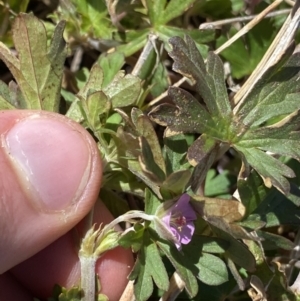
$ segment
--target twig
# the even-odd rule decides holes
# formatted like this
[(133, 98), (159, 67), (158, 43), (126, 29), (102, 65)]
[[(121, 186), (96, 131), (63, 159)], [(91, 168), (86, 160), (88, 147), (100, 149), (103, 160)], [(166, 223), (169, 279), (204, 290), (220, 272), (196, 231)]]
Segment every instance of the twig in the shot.
[(287, 4), (292, 6), (293, 7), (295, 3), (293, 0), (285, 0), (285, 1)]
[[(284, 0), (276, 0), (270, 5), (262, 12), (256, 16), (253, 20), (246, 25), (237, 33), (232, 37), (229, 40), (216, 50), (214, 51), (217, 55), (218, 54), (227, 48), (238, 39), (249, 31), (266, 16), (269, 12), (277, 7)], [(168, 95), (168, 91), (166, 91), (151, 101), (148, 105), (148, 107), (152, 106)], [(184, 77), (177, 82), (173, 84), (173, 87), (178, 87), (182, 84), (188, 79)]]
[(174, 301), (177, 297), (182, 291), (184, 289), (185, 285), (184, 281), (183, 281), (177, 272), (174, 272), (174, 273), (170, 280), (170, 283), (168, 291), (166, 291), (160, 299), (159, 301)]
[(228, 47), (238, 39), (242, 36), (249, 32), (252, 28), (258, 24), (269, 12), (277, 7), (283, 0), (276, 0), (263, 11), (259, 14), (251, 21), (246, 25), (236, 34), (225, 43), (216, 50), (215, 53), (218, 54)]
[(0, 1), (0, 6), (2, 6), (6, 8), (8, 12), (9, 11), (12, 15), (17, 16), (17, 12), (16, 14), (10, 7), (9, 4), (5, 3), (2, 1)]
[[(200, 29), (204, 29), (204, 28), (213, 26), (215, 27), (219, 27), (224, 25), (233, 23), (250, 21), (258, 16), (259, 15), (251, 15), (247, 16), (244, 16), (226, 19), (212, 22), (201, 23)], [(283, 9), (281, 10), (269, 13), (265, 16), (265, 18), (269, 18), (273, 17), (290, 13), (291, 9)]]
[(124, 32), (125, 30), (123, 26), (121, 25), (119, 21), (125, 16), (125, 14), (124, 12), (119, 15), (117, 15), (116, 9), (118, 2), (118, 0), (108, 0), (104, 1), (106, 2), (107, 9), (112, 21), (113, 25), (115, 25), (119, 31)]
[[(149, 34), (147, 43), (146, 44), (143, 49), (142, 53), (140, 55), (138, 60), (131, 73), (132, 75), (137, 76), (138, 76), (140, 72), (142, 67), (149, 56), (152, 50), (156, 48), (155, 41), (159, 37), (153, 34)], [(157, 56), (158, 58), (158, 55)]]
[(129, 281), (125, 289), (122, 294), (121, 299), (120, 297), (119, 301), (133, 301), (135, 300), (134, 291), (134, 281)]
[(234, 97), (233, 102), (236, 106), (234, 109), (234, 115), (237, 112), (249, 93), (257, 82), (265, 72), (268, 69), (273, 65), (277, 63), (284, 54), (287, 49), (291, 44), (294, 37), (295, 32), (298, 27), (300, 19), (300, 0), (297, 0), (290, 14), (281, 28), (279, 32), (266, 53), (263, 58), (242, 87), (236, 94)]
[(84, 53), (83, 48), (79, 46), (75, 50), (74, 56), (70, 67), (70, 71), (74, 73), (78, 71), (82, 60), (83, 54)]

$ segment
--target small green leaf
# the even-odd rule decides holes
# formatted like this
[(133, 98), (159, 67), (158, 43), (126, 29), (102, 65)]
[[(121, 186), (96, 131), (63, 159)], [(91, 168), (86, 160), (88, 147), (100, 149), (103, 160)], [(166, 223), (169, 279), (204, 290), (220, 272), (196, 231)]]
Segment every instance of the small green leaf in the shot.
[(163, 171), (158, 165), (155, 161), (154, 155), (148, 142), (145, 137), (142, 136), (139, 138), (142, 152), (139, 160), (143, 171), (152, 181), (159, 183), (165, 180), (165, 175)]
[(116, 51), (123, 53), (125, 57), (129, 57), (130, 56), (138, 51), (143, 48), (147, 41), (147, 38), (150, 32), (148, 28), (136, 31), (129, 31), (125, 33), (125, 37), (126, 43), (120, 45), (116, 47)]
[(104, 78), (103, 71), (100, 66), (100, 65), (96, 63), (92, 67), (90, 71), (91, 72), (85, 72), (85, 76), (88, 76), (88, 79), (81, 82), (83, 83), (81, 88), (77, 95), (81, 97), (81, 98), (86, 99), (90, 93), (94, 93), (93, 92), (102, 90), (102, 86)]
[(191, 171), (189, 170), (179, 170), (169, 175), (161, 185), (161, 191), (163, 195), (163, 190), (165, 193), (170, 192), (175, 195), (179, 195), (183, 193), (191, 176)]
[[(136, 262), (135, 264), (135, 268), (133, 271), (134, 273), (138, 273), (138, 277), (136, 282), (134, 286), (134, 292), (135, 298), (139, 301), (146, 301), (151, 295), (153, 291), (153, 282), (150, 274), (145, 264), (145, 255), (143, 251), (142, 251), (140, 252), (139, 253), (139, 257)], [(133, 274), (132, 273), (130, 279), (132, 280), (135, 278), (131, 278), (135, 275)], [(135, 269), (138, 264), (138, 270)]]
[(167, 51), (171, 51), (170, 45), (169, 43), (169, 39), (175, 36), (179, 36), (183, 39), (186, 35), (189, 35), (195, 41), (197, 48), (204, 57), (206, 57), (208, 52), (209, 48), (205, 43), (209, 43), (215, 39), (215, 30), (213, 29), (203, 29), (205, 30), (197, 29), (189, 29), (175, 27), (171, 26), (162, 25), (157, 28), (158, 35), (159, 33), (159, 38), (164, 42), (164, 46)]
[(78, 287), (74, 286), (68, 289), (65, 288), (56, 284), (55, 284), (52, 291), (52, 297), (47, 300), (52, 301), (79, 301), (81, 300), (82, 290)]
[(188, 150), (189, 137), (190, 136), (179, 133), (180, 134), (173, 135), (167, 136), (169, 135), (164, 135), (164, 146), (163, 151), (165, 155), (165, 159), (166, 165), (167, 175), (169, 175), (176, 171), (179, 171), (186, 167), (187, 168), (188, 168), (187, 164), (186, 155), (187, 150)]
[[(196, 255), (201, 256), (199, 254), (203, 252), (210, 253), (225, 253), (229, 246), (229, 242), (220, 238), (201, 235), (194, 235), (192, 240), (189, 244), (184, 247), (184, 253), (190, 254), (195, 256)], [(189, 253), (187, 253), (187, 250), (189, 250)]]
[(140, 251), (134, 268), (130, 276), (131, 280), (138, 278), (135, 284), (135, 297), (139, 300), (144, 301), (148, 299), (152, 293), (153, 289), (153, 284), (152, 279), (159, 288), (165, 291), (169, 288), (169, 278), (156, 245), (150, 238), (149, 232), (146, 230), (143, 236), (143, 244)]
[(187, 292), (191, 298), (195, 296), (198, 292), (198, 288), (197, 281), (192, 271), (196, 274), (198, 269), (189, 262), (188, 258), (186, 258), (174, 247), (164, 242), (158, 240), (157, 244), (158, 246), (161, 250), (168, 258), (176, 270), (177, 272), (185, 283), (185, 288)]
[[(106, 184), (105, 187), (102, 187), (100, 192), (100, 196), (101, 200), (106, 206), (113, 215), (115, 217), (119, 216), (125, 213), (130, 210), (128, 204), (125, 199), (113, 191), (109, 189), (106, 188), (110, 187)], [(116, 181), (115, 177), (113, 181)]]
[(138, 252), (140, 249), (142, 245), (143, 241), (143, 236), (145, 228), (141, 225), (139, 224), (135, 224), (133, 230), (131, 230), (122, 235), (118, 241), (119, 245), (125, 248), (131, 248), (133, 252)]
[(146, 246), (146, 251), (145, 249), (146, 257), (146, 267), (149, 271), (153, 280), (157, 286), (159, 288), (165, 291), (167, 291), (167, 290), (169, 286), (169, 280), (167, 272), (155, 243), (151, 242), (151, 244), (149, 241), (149, 245)]
[(213, 255), (205, 253), (203, 253), (199, 261), (196, 265), (199, 269), (199, 271), (198, 278), (203, 282), (209, 285), (219, 285), (227, 281), (228, 281), (228, 272), (225, 263), (219, 258)]
[(289, 251), (291, 251), (295, 246), (295, 244), (293, 243), (288, 239), (282, 236), (277, 235), (272, 233), (270, 233), (263, 231), (257, 231), (258, 236), (263, 239), (262, 243), (264, 250), (275, 250), (279, 248)]
[(99, 64), (104, 73), (104, 77), (102, 85), (103, 88), (107, 87), (108, 85), (113, 79), (124, 64), (125, 63), (125, 59), (124, 54), (117, 51), (116, 51), (112, 53), (105, 53), (101, 55), (98, 61)]
[(145, 213), (150, 215), (154, 215), (158, 207), (159, 206), (161, 205), (161, 201), (153, 194), (151, 190), (147, 188), (145, 191)]
[(263, 184), (263, 182), (261, 178), (255, 171), (252, 171), (247, 177), (246, 179), (239, 179), (238, 182), (238, 189), (240, 197), (240, 198), (246, 209), (246, 212), (245, 217), (247, 216), (256, 209), (266, 196), (267, 194), (267, 189)]
[(101, 128), (102, 122), (104, 123), (106, 120), (106, 118), (103, 119), (101, 115), (107, 115), (110, 109), (111, 104), (108, 99), (106, 95), (101, 91), (96, 91), (96, 92), (89, 94), (86, 100), (82, 102), (82, 104), (86, 114), (88, 123), (90, 128), (95, 132)]
[[(108, 15), (107, 9), (104, 1), (92, 0), (88, 1), (76, 0), (71, 0), (74, 7), (76, 13), (72, 14), (71, 22), (72, 18), (75, 25), (77, 23), (80, 28), (81, 34), (85, 35), (89, 34), (96, 38), (101, 39), (107, 39), (111, 38), (112, 31), (112, 27)], [(71, 11), (67, 11), (66, 14), (69, 15)]]
[(189, 162), (192, 166), (196, 166), (198, 164), (205, 158), (209, 155), (216, 146), (216, 140), (213, 139), (209, 137), (205, 134), (202, 134), (192, 145), (188, 150), (187, 157)]
[(225, 171), (218, 175), (215, 169), (210, 169), (207, 174), (205, 182), (205, 187), (204, 192), (205, 190), (205, 196), (209, 197), (213, 197), (224, 198), (224, 196), (230, 195), (230, 189), (232, 185), (234, 180), (234, 176), (230, 174), (230, 172), (225, 170)]
[(256, 148), (249, 148), (249, 149), (236, 146), (236, 149), (243, 153), (245, 156), (247, 161), (258, 173), (262, 175), (265, 184), (269, 189), (273, 185), (281, 191), (287, 194), (290, 188), (289, 183), (285, 177), (294, 177), (294, 172), (288, 167), (275, 158)]
[(140, 79), (130, 74), (124, 75), (124, 71), (119, 71), (117, 74), (107, 87), (104, 87), (103, 90), (106, 95), (109, 96), (112, 103), (113, 108), (119, 107), (123, 107), (128, 106), (134, 104), (138, 97), (140, 92), (141, 86)]
[[(228, 274), (226, 266), (224, 262), (220, 258), (213, 255), (207, 253), (203, 253), (203, 249), (205, 246), (205, 240), (206, 242), (206, 247), (219, 253), (224, 253), (226, 252), (222, 245), (228, 248), (229, 246), (228, 242), (218, 238), (214, 241), (215, 238), (209, 237), (199, 236), (195, 236), (189, 244), (183, 247), (183, 252), (185, 257), (198, 268), (198, 272), (197, 277), (203, 282), (210, 285), (219, 285), (227, 281), (228, 281)], [(220, 245), (217, 244), (220, 243)]]
[(166, 173), (166, 169), (164, 159), (161, 150), (157, 135), (151, 122), (148, 117), (144, 115), (140, 115), (137, 119), (135, 123), (136, 128), (139, 134), (145, 138), (149, 144), (150, 147), (152, 151), (154, 162), (157, 164), (160, 169), (164, 174)]
[(10, 91), (8, 87), (4, 82), (0, 81), (0, 109), (3, 110), (11, 109), (15, 109), (15, 107), (12, 102), (10, 94)]
[(148, 9), (148, 13), (151, 23), (154, 27), (158, 25), (165, 24), (169, 22), (171, 20), (183, 14), (195, 1), (196, 0), (174, 0), (168, 1), (164, 0), (156, 1), (150, 0), (146, 0), (146, 4)]

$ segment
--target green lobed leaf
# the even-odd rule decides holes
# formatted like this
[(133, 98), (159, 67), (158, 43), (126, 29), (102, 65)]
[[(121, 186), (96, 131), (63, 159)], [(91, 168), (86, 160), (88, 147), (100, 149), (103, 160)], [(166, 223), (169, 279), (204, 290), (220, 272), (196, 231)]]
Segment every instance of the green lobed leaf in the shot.
[(181, 170), (174, 172), (167, 177), (161, 185), (160, 189), (162, 194), (163, 195), (164, 195), (168, 192), (169, 192), (175, 195), (179, 195), (183, 193), (191, 176), (191, 171), (189, 170)]
[(143, 235), (143, 243), (140, 250), (135, 266), (130, 276), (131, 280), (138, 278), (135, 284), (135, 297), (139, 300), (143, 301), (148, 299), (152, 293), (153, 289), (153, 284), (152, 279), (157, 286), (157, 287), (165, 291), (169, 288), (169, 280), (168, 275), (160, 254), (155, 243), (151, 239), (148, 231), (146, 230)]
[(256, 148), (242, 148), (236, 145), (236, 149), (240, 151), (245, 156), (247, 161), (259, 174), (263, 176), (264, 181), (265, 185), (269, 188), (273, 185), (281, 191), (288, 194), (290, 187), (288, 180), (284, 177), (294, 177), (294, 172), (288, 167), (275, 158)]
[(188, 160), (191, 165), (195, 166), (200, 163), (203, 159), (208, 157), (211, 152), (216, 148), (216, 140), (213, 139), (209, 137), (205, 134), (203, 134), (199, 137), (195, 141), (188, 150), (187, 155)]
[(37, 18), (30, 14), (20, 14), (15, 20), (13, 27), (13, 35), (14, 43), (19, 55), (19, 59), (16, 58), (4, 44), (0, 43), (0, 57), (5, 63), (10, 70), (19, 85), (24, 97), (28, 109), (43, 109), (51, 111), (58, 111), (60, 96), (61, 83), (63, 72), (64, 63), (66, 56), (66, 49), (65, 42), (62, 37), (65, 25), (65, 22), (60, 22), (56, 27), (49, 47), (47, 47), (47, 36), (44, 24)]
[(282, 225), (299, 225), (300, 223), (299, 215), (300, 215), (299, 203), (294, 203), (295, 199), (299, 200), (299, 196), (298, 188), (295, 192), (295, 195), (293, 195), (293, 188), (290, 195), (286, 196), (274, 189), (272, 189), (265, 199), (261, 202), (257, 208), (249, 216), (246, 221), (262, 221), (266, 223), (265, 226), (270, 227)]
[(220, 238), (228, 242), (229, 243), (229, 247), (226, 251), (227, 256), (235, 263), (240, 266), (243, 267), (250, 272), (255, 270), (255, 259), (251, 252), (249, 251), (247, 247), (232, 236), (219, 228), (211, 224), (210, 225), (210, 226), (215, 234)]
[(160, 40), (162, 40), (164, 44), (164, 48), (168, 51), (172, 51), (171, 50), (169, 42), (169, 39), (175, 36), (178, 36), (184, 39), (185, 35), (190, 35), (195, 42), (197, 48), (204, 57), (206, 57), (208, 52), (209, 48), (206, 44), (215, 40), (215, 30), (210, 28), (211, 29), (188, 29), (180, 28), (172, 26), (161, 25), (157, 28), (157, 32), (159, 36)]
[(154, 215), (155, 214), (158, 207), (159, 206), (161, 205), (161, 202), (157, 197), (150, 189), (146, 188), (145, 191), (145, 213), (150, 215)]
[(156, 27), (158, 25), (165, 24), (167, 23), (171, 20), (183, 14), (195, 1), (196, 0), (174, 0), (168, 1), (164, 0), (156, 1), (151, 0), (147, 0), (145, 1), (148, 11), (148, 13), (152, 26)]
[(108, 86), (108, 85), (113, 79), (124, 64), (125, 62), (125, 58), (123, 53), (116, 51), (112, 53), (105, 53), (101, 55), (98, 61), (99, 65), (103, 71), (104, 75), (102, 86), (104, 88)]
[(138, 51), (143, 48), (147, 41), (147, 38), (150, 32), (149, 28), (135, 31), (129, 31), (125, 33), (125, 37), (124, 39), (126, 43), (116, 46), (115, 49), (117, 51), (124, 54), (125, 58), (130, 56)]
[(243, 123), (248, 126), (254, 127), (259, 125), (273, 117), (290, 114), (300, 109), (299, 101), (297, 103), (297, 94), (300, 88), (300, 84), (298, 80), (300, 69), (300, 53), (295, 53), (289, 58), (294, 47), (290, 47), (279, 62), (268, 70), (265, 73), (248, 95), (244, 102), (239, 105), (238, 110), (238, 116), (243, 119)]
[(173, 105), (169, 104), (160, 105), (154, 108), (149, 114), (152, 120), (159, 124), (163, 126), (167, 126), (171, 131), (180, 132), (180, 131), (192, 133), (197, 133), (207, 131), (211, 127), (213, 127), (213, 121), (205, 109), (191, 94), (187, 92), (182, 89), (174, 87), (170, 87), (168, 91), (168, 95), (172, 98), (177, 107)]
[(179, 252), (175, 247), (171, 246), (165, 242), (161, 241), (157, 241), (157, 244), (160, 249), (168, 258), (174, 267), (181, 278), (185, 283), (185, 288), (187, 292), (191, 298), (195, 296), (197, 294), (198, 290), (198, 286), (197, 281), (192, 271), (197, 272), (197, 268), (190, 263), (188, 259)]
[(167, 291), (167, 290), (169, 286), (169, 280), (167, 272), (165, 267), (162, 261), (162, 259), (155, 243), (151, 242), (150, 241), (145, 250), (146, 256), (146, 268), (148, 269), (151, 276), (157, 287), (165, 291)]
[(214, 147), (211, 152), (206, 154), (206, 156), (202, 158), (201, 162), (197, 164), (193, 171), (192, 175), (190, 179), (189, 184), (190, 184), (192, 189), (195, 193), (200, 189), (203, 182), (204, 181), (208, 171), (212, 165), (215, 161), (217, 156), (217, 147)]
[(138, 139), (140, 140), (141, 150), (141, 155), (139, 159), (140, 164), (143, 171), (153, 182), (155, 182), (159, 183), (165, 180), (165, 175), (163, 171), (160, 167), (155, 161), (155, 156), (154, 158), (155, 153), (153, 153), (151, 148), (148, 142), (145, 137), (142, 136)]
[[(104, 1), (94, 0), (87, 1), (77, 0), (72, 0), (71, 2), (74, 7), (76, 12), (71, 16), (75, 23), (79, 22), (79, 26), (81, 34), (84, 35), (89, 34), (96, 38), (107, 39), (111, 38), (112, 32), (112, 28), (111, 23), (108, 17), (107, 9)], [(70, 12), (65, 12), (68, 14)]]
[(90, 128), (95, 132), (100, 129), (102, 125), (101, 120), (101, 115), (107, 115), (111, 105), (106, 95), (101, 91), (96, 91), (96, 92), (89, 94), (85, 102), (83, 99), (82, 104), (84, 109), (87, 117), (87, 121), (89, 125)]
[(228, 281), (228, 273), (226, 265), (221, 259), (213, 255), (207, 253), (203, 253), (199, 261), (196, 265), (199, 269), (199, 271), (198, 278), (203, 282), (209, 285), (219, 285)]
[(88, 76), (87, 80), (83, 80), (81, 86), (79, 93), (78, 91), (78, 96), (79, 96), (84, 99), (86, 99), (90, 93), (92, 93), (96, 91), (100, 91), (102, 88), (102, 86), (104, 78), (103, 71), (99, 64), (97, 63), (92, 66), (92, 67), (89, 73), (87, 70), (85, 76)]
[[(300, 68), (299, 63), (300, 54), (295, 54), (288, 60), (293, 47), (290, 47), (277, 64), (268, 70), (249, 93), (244, 101), (235, 108), (235, 115), (233, 115), (224, 82), (224, 75), (223, 66), (219, 58), (213, 53), (209, 54), (206, 65), (191, 38), (187, 37), (183, 40), (177, 36), (170, 40), (172, 47), (170, 54), (174, 61), (173, 69), (189, 79), (205, 103), (205, 107), (189, 93), (181, 89), (173, 87), (169, 89), (169, 94), (176, 106), (168, 105), (160, 105), (152, 110), (149, 114), (152, 120), (163, 126), (167, 126), (167, 131), (203, 134), (190, 147), (188, 151), (188, 158), (191, 165), (196, 166), (189, 184), (194, 192), (198, 190), (208, 170), (217, 156), (223, 153), (230, 147), (235, 148), (241, 156), (245, 167), (248, 172), (252, 166), (259, 173), (267, 187), (274, 186), (284, 193), (288, 193), (290, 186), (286, 178), (295, 177), (294, 171), (274, 157), (266, 152), (293, 157), (300, 161), (300, 140), (298, 132), (300, 117), (298, 113), (300, 106), (297, 98), (300, 85), (298, 80)], [(273, 118), (281, 118), (277, 122), (266, 126), (261, 124)], [(259, 113), (262, 108), (263, 113)]]
[[(192, 240), (189, 244), (183, 247), (183, 251), (184, 255), (190, 263), (195, 265), (198, 269), (197, 277), (203, 282), (210, 285), (219, 285), (227, 281), (228, 281), (228, 274), (226, 266), (224, 262), (220, 258), (210, 254), (203, 252), (203, 248), (201, 251), (201, 247), (206, 247), (218, 252), (225, 253), (223, 246), (229, 247), (229, 244), (227, 242), (217, 238), (214, 243), (214, 238), (208, 238), (196, 236)], [(221, 246), (217, 244), (220, 242)]]
[(139, 301), (146, 301), (151, 295), (153, 291), (153, 282), (150, 274), (145, 264), (145, 254), (143, 250), (141, 250), (135, 263), (134, 269), (133, 270), (129, 277), (130, 280), (134, 280), (137, 276), (137, 280), (135, 283), (134, 288), (134, 292), (135, 298)]
[(185, 36), (185, 41), (178, 37), (174, 37), (169, 40), (173, 50), (168, 54), (174, 59), (173, 70), (187, 77), (194, 84), (197, 91), (201, 96), (205, 102), (209, 112), (213, 116), (219, 117), (221, 120), (231, 115), (231, 107), (228, 99), (227, 92), (224, 81), (224, 71), (222, 62), (219, 57), (212, 52), (209, 53), (206, 66), (205, 65), (203, 59), (200, 54), (193, 41), (189, 36)]

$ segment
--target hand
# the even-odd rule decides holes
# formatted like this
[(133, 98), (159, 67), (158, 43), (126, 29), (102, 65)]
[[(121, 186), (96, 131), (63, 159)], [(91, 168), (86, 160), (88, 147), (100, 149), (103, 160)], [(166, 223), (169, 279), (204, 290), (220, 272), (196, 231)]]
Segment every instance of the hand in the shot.
[[(0, 131), (1, 139), (0, 160), (1, 165), (0, 182), (1, 199), (0, 206), (0, 300), (13, 301), (21, 301), (32, 300), (32, 297), (46, 298), (51, 296), (52, 288), (55, 283), (65, 287), (79, 285), (80, 269), (77, 253), (78, 249), (74, 227), (81, 228), (78, 224), (91, 209), (98, 197), (102, 174), (101, 163), (96, 144), (87, 132), (79, 125), (60, 115), (43, 111), (27, 111), (0, 111)], [(105, 254), (98, 262), (96, 271), (101, 279), (102, 288), (101, 292), (107, 295), (110, 300), (118, 300), (127, 283), (126, 279), (133, 261), (131, 252), (118, 248)], [(95, 221), (99, 223), (107, 223), (112, 220), (112, 216), (102, 203), (98, 201), (95, 207)]]

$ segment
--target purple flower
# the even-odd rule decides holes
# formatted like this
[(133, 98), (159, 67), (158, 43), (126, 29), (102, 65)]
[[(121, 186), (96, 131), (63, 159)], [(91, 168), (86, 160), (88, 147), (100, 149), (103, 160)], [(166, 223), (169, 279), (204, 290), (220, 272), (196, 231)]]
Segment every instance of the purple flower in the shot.
[(162, 220), (167, 226), (168, 230), (172, 233), (175, 238), (175, 244), (177, 249), (181, 249), (181, 244), (187, 244), (191, 241), (195, 228), (193, 221), (197, 219), (196, 214), (193, 208), (190, 204), (190, 196), (187, 194), (183, 194), (174, 205), (171, 206), (166, 213), (162, 218)]

